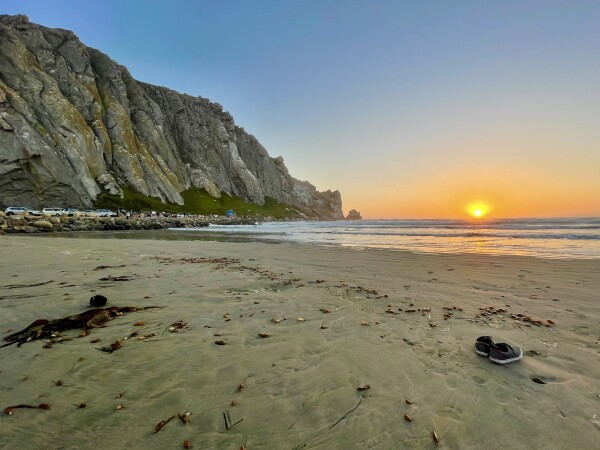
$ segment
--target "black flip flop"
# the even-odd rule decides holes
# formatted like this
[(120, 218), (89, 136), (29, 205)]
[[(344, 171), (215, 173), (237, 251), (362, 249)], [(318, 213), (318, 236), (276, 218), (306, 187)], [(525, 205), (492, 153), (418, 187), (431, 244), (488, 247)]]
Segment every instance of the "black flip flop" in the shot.
[(493, 345), (490, 349), (489, 356), (489, 360), (497, 364), (508, 364), (522, 359), (523, 355), (523, 351), (518, 347), (514, 347), (508, 344), (504, 343), (498, 343)]
[(475, 350), (478, 355), (484, 357), (488, 357), (490, 353), (490, 349), (494, 344), (493, 340), (491, 336), (481, 336), (477, 338), (475, 345)]

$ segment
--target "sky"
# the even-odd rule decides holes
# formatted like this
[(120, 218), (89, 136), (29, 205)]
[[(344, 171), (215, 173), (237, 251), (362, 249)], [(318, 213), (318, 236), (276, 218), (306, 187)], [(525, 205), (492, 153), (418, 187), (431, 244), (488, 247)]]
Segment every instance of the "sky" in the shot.
[(0, 14), (24, 14), (41, 25), (73, 30), (86, 45), (99, 49), (129, 69), (136, 79), (216, 101), (234, 116), (236, 123), (258, 138), (272, 157), (282, 155), (291, 174), (316, 185), (319, 190), (341, 190), (344, 210), (358, 209), (365, 218), (465, 218), (473, 203), (481, 203), (491, 217), (600, 216), (600, 1), (452, 1), (254, 0), (170, 1), (0, 0)]

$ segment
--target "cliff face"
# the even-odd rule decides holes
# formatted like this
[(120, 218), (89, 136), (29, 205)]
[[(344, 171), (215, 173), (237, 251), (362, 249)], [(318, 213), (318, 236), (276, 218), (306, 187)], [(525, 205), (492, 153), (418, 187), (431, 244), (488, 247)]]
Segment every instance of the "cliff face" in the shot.
[(29, 22), (25, 16), (0, 16), (0, 204), (37, 207), (57, 205), (90, 206), (100, 192), (122, 195), (121, 186), (130, 186), (141, 193), (183, 205), (181, 192), (192, 187), (203, 188), (216, 198), (224, 192), (261, 205), (267, 196), (300, 208), (309, 216), (324, 219), (343, 219), (340, 192), (318, 192), (312, 184), (291, 178), (281, 158), (271, 158), (256, 138), (235, 125), (233, 118), (218, 105), (200, 97), (194, 97), (137, 81), (121, 66), (99, 51), (85, 46), (71, 31), (46, 28)]

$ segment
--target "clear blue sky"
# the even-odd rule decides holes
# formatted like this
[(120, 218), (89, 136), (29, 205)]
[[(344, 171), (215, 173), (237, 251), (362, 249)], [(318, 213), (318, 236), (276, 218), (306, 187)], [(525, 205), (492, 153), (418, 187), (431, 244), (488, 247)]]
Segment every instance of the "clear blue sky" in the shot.
[(155, 1), (147, 0), (59, 1), (0, 1), (0, 14), (25, 13), (34, 23), (73, 30), (85, 44), (100, 49), (125, 66), (139, 80), (206, 97), (223, 105), (245, 129), (256, 136), (273, 156), (283, 155), (292, 175), (312, 182), (320, 189), (341, 189), (345, 210), (357, 208), (371, 217), (454, 217), (462, 215), (465, 201), (487, 201), (498, 216), (552, 215), (600, 215), (600, 1), (251, 1)]

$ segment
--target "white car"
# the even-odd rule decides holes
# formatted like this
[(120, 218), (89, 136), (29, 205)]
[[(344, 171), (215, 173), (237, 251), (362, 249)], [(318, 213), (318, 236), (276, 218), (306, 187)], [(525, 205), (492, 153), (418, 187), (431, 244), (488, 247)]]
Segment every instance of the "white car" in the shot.
[(87, 217), (98, 217), (98, 215), (97, 211), (93, 210), (83, 210), (82, 213)]
[(42, 210), (42, 214), (48, 216), (58, 216), (60, 215), (67, 214), (66, 210), (62, 208), (45, 208)]
[(105, 209), (99, 209), (95, 211), (97, 212), (97, 214), (101, 217), (116, 217), (117, 215), (118, 214), (113, 211)]
[(26, 207), (7, 207), (5, 210), (6, 215), (10, 216), (11, 215), (16, 215), (23, 214), (27, 213), (31, 215), (40, 215), (40, 211), (31, 209)]

